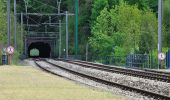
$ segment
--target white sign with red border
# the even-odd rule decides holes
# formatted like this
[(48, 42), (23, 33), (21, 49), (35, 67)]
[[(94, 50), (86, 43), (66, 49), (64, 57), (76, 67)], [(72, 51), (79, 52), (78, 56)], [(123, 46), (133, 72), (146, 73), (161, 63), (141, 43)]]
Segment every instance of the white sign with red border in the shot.
[(159, 61), (160, 60), (164, 60), (166, 57), (167, 56), (163, 53), (159, 53), (158, 56)]
[(13, 48), (15, 47), (10, 46), (8, 48), (7, 46), (6, 52), (11, 55), (14, 54), (15, 49)]

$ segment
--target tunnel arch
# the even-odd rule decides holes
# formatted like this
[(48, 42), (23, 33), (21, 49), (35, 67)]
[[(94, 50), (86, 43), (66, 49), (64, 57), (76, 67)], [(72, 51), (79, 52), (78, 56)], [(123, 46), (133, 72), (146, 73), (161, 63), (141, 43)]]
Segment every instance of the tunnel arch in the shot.
[[(40, 58), (49, 58), (51, 54), (51, 47), (49, 43), (41, 42), (34, 42), (30, 44), (28, 48), (28, 52), (26, 53), (28, 53), (28, 57), (33, 58), (39, 57)], [(31, 57), (30, 52), (32, 49), (38, 49), (39, 51), (39, 56), (32, 56)]]

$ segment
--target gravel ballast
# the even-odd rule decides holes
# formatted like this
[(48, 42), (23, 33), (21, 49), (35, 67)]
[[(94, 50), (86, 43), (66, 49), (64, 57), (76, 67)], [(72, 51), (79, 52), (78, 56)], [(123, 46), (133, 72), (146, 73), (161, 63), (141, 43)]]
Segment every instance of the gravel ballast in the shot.
[(164, 95), (170, 96), (170, 83), (162, 82), (154, 80), (152, 80), (136, 77), (120, 74), (108, 72), (98, 70), (94, 69), (87, 68), (81, 67), (77, 65), (69, 64), (61, 61), (49, 60), (49, 61), (53, 63), (56, 63), (60, 66), (66, 67), (74, 70), (80, 72), (91, 75), (97, 77), (108, 80), (109, 81), (111, 81), (121, 84), (133, 87), (146, 90), (152, 92)]
[[(82, 77), (77, 75), (71, 74), (69, 72), (62, 70), (61, 69), (56, 67), (52, 67), (51, 65), (41, 61), (42, 62), (38, 62), (38, 64), (42, 65), (45, 68), (59, 75), (67, 78), (77, 82), (80, 83), (82, 83), (91, 87), (91, 86), (97, 88), (104, 90), (110, 91), (115, 95), (119, 95), (128, 97), (127, 98), (127, 99), (124, 100), (155, 100), (155, 99), (144, 96), (140, 94), (129, 91), (124, 90), (114, 87), (99, 83), (89, 79)], [(61, 64), (56, 63), (59, 65)]]

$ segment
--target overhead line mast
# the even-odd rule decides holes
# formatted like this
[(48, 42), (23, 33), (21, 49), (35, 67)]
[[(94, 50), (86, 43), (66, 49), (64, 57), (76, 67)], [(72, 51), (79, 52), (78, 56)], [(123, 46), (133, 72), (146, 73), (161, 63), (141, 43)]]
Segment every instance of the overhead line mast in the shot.
[(16, 9), (16, 0), (14, 0), (14, 46), (16, 50), (17, 48), (17, 32), (16, 34), (17, 30), (17, 16), (16, 12), (17, 14)]
[(11, 44), (11, 40), (10, 42), (11, 36), (11, 22), (10, 9), (10, 0), (8, 0), (7, 5), (7, 26), (9, 27), (7, 27), (8, 41), (8, 46), (12, 45)]
[[(159, 0), (158, 3), (158, 53), (160, 54), (162, 51), (162, 0)], [(161, 68), (162, 67), (162, 63), (160, 59), (158, 62), (158, 67)]]
[(78, 25), (79, 21), (78, 23), (79, 18), (78, 20), (79, 8), (79, 0), (75, 0), (75, 50), (76, 60), (77, 58), (79, 49), (78, 51)]

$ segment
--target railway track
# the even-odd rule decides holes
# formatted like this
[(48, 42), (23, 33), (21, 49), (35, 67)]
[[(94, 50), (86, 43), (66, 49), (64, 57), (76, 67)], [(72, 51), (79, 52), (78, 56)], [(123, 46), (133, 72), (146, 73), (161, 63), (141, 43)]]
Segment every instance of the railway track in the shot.
[(165, 82), (170, 83), (170, 75), (169, 73), (165, 73), (157, 71), (147, 70), (136, 70), (127, 68), (113, 67), (108, 65), (98, 64), (90, 62), (76, 60), (72, 61), (74, 60), (67, 60), (59, 59), (61, 60), (68, 63), (79, 65), (83, 67), (96, 69), (100, 70), (114, 73), (118, 73), (122, 74), (127, 75), (138, 77), (145, 78), (153, 80), (156, 80)]
[[(142, 94), (142, 95), (154, 98), (158, 100), (170, 100), (170, 97), (165, 95), (162, 95), (157, 93), (151, 92), (144, 90), (132, 87), (131, 87), (124, 85), (119, 84), (115, 82), (111, 82), (107, 80), (97, 77), (93, 76), (83, 73), (76, 71), (72, 69), (66, 68), (68, 67), (63, 67), (58, 65), (45, 60), (44, 62), (45, 62), (54, 67), (60, 68), (61, 69), (70, 73), (75, 74), (88, 79), (104, 84), (106, 84), (106, 85), (115, 87), (120, 88), (123, 90), (130, 91)], [(56, 73), (49, 70), (50, 68), (43, 67), (46, 65), (43, 65), (43, 66), (37, 63), (37, 61), (35, 61), (35, 64), (39, 67), (45, 71), (55, 75), (57, 75)]]

